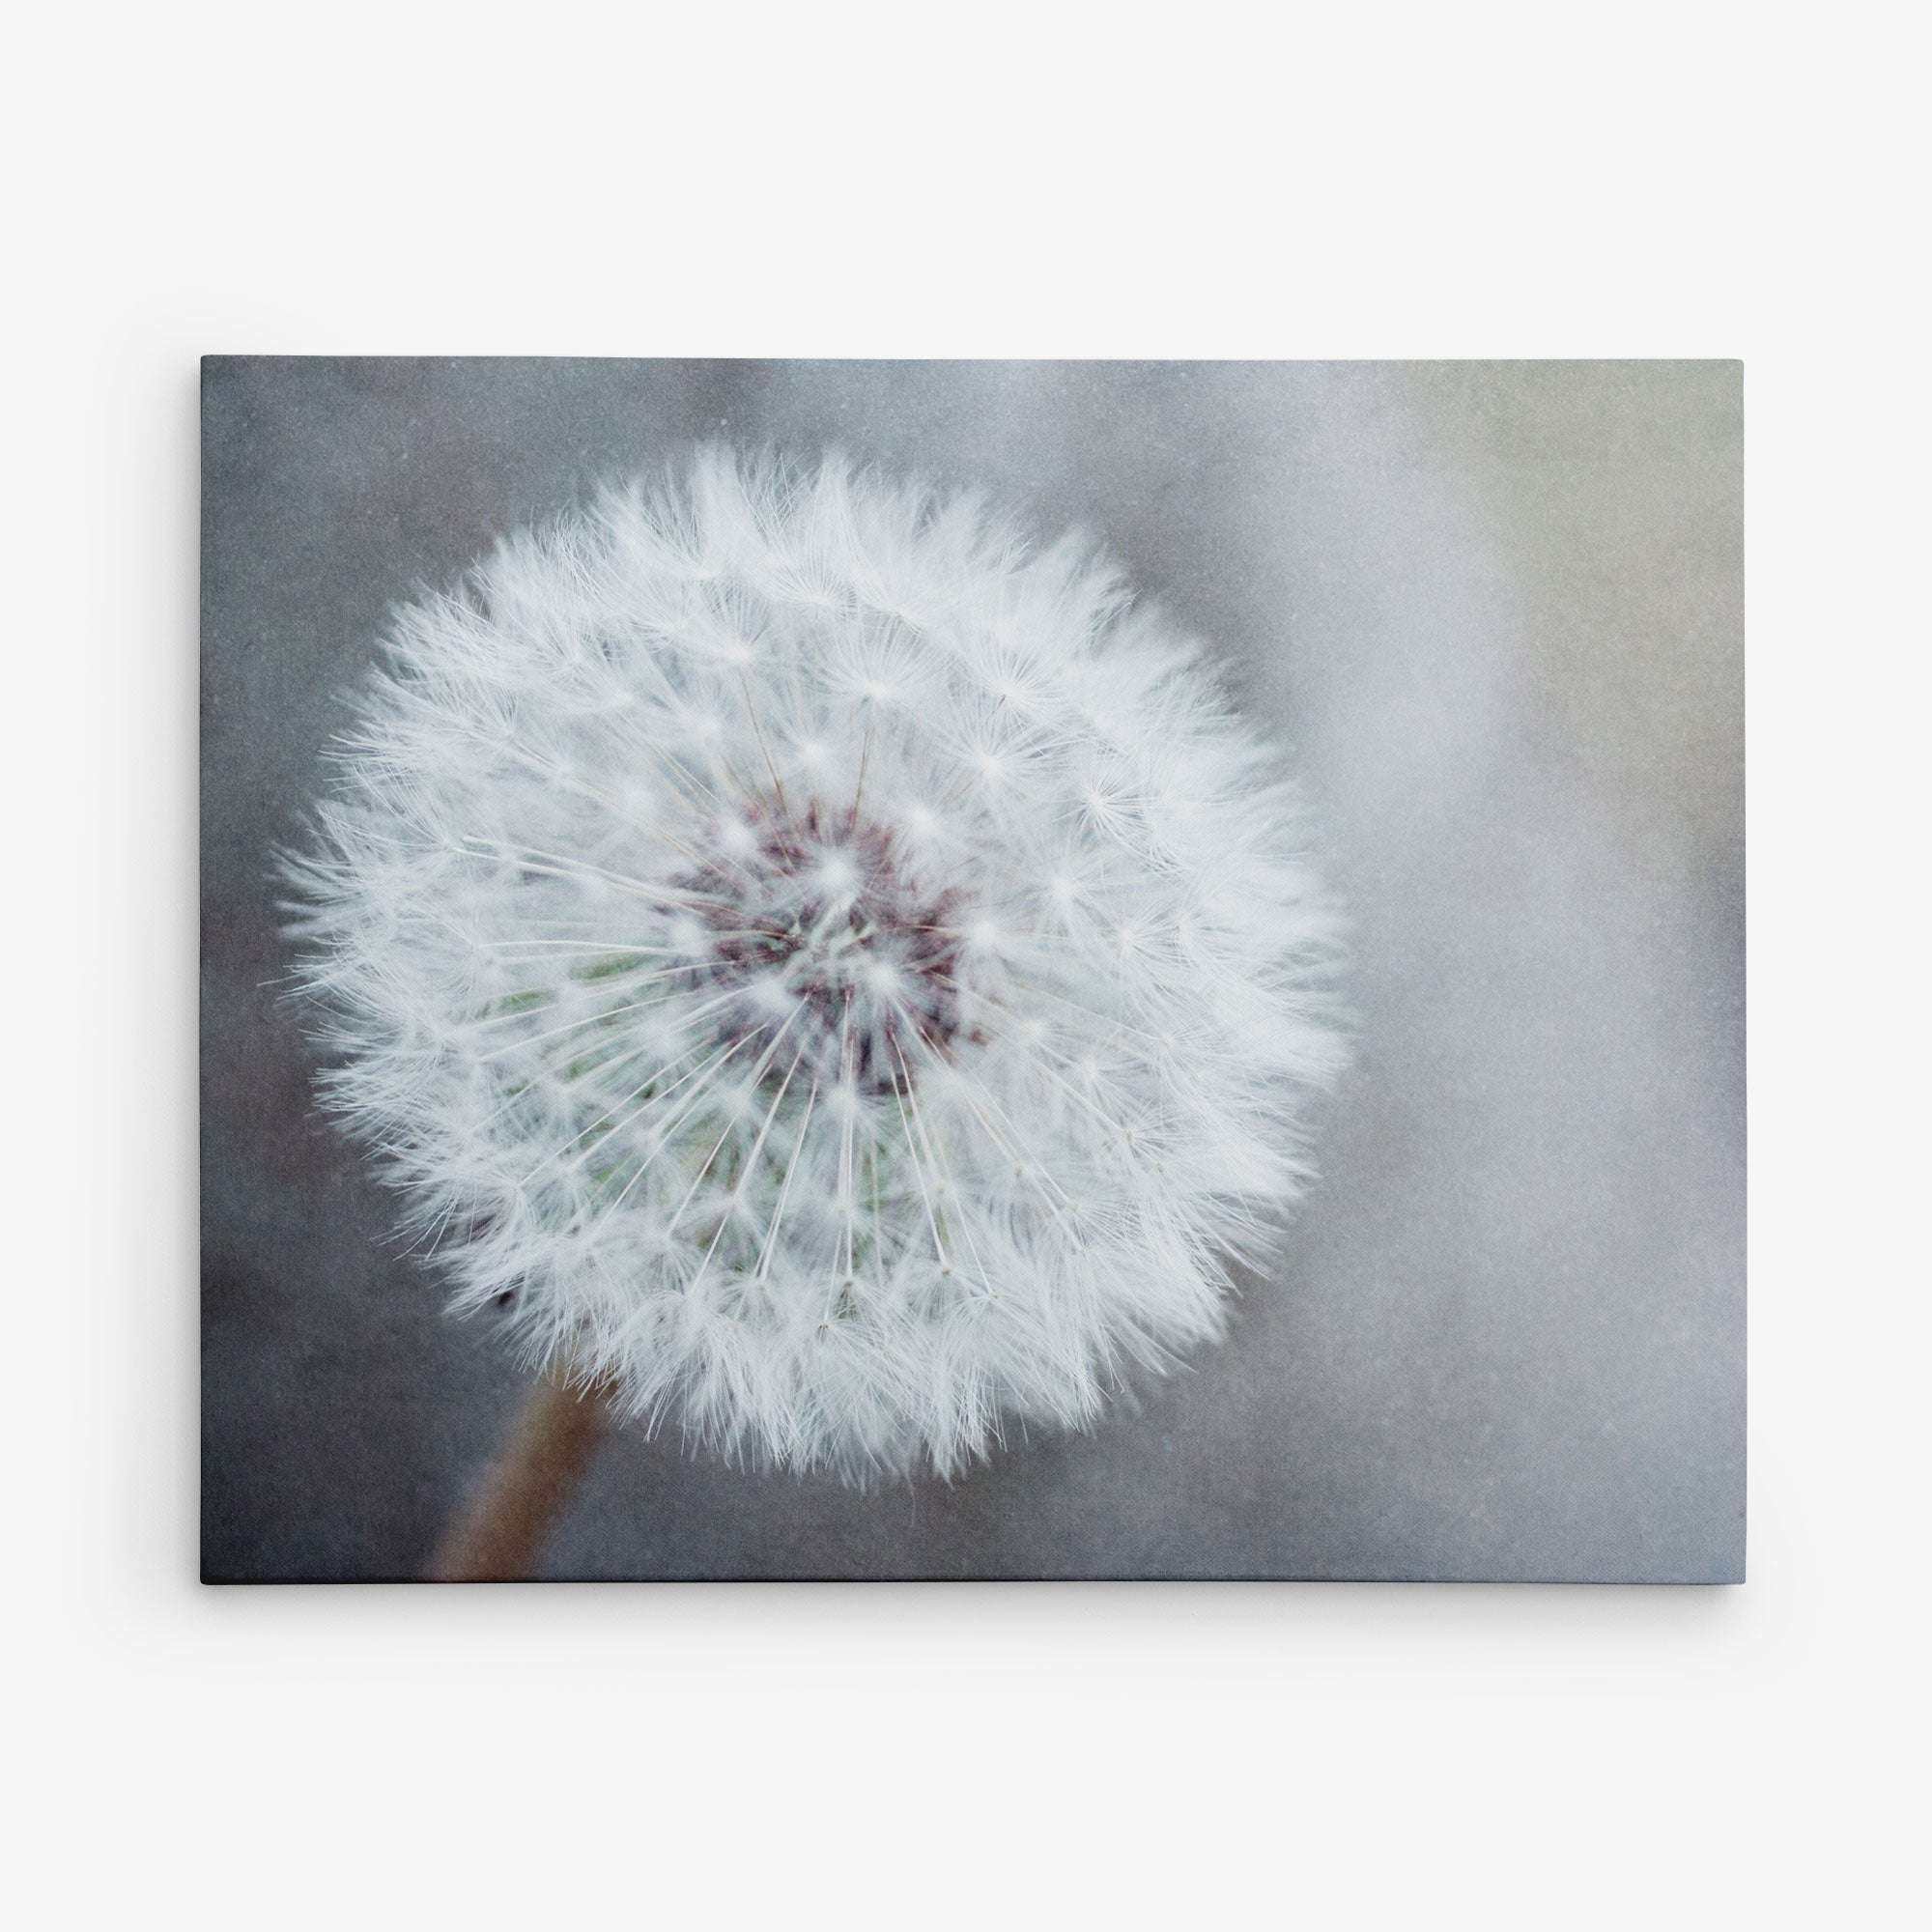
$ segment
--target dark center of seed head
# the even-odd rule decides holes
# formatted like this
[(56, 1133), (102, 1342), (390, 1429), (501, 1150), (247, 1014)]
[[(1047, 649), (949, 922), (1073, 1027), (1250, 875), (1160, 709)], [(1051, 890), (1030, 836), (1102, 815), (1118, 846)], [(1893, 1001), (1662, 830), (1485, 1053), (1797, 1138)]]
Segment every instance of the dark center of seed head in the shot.
[(896, 850), (892, 831), (847, 810), (823, 809), (816, 800), (794, 811), (773, 799), (752, 809), (721, 838), (718, 857), (696, 867), (686, 878), (693, 915), (706, 930), (703, 956), (691, 966), (693, 988), (744, 996), (718, 1009), (720, 1035), (772, 1034), (789, 1021), (784, 1039), (767, 1068), (781, 1078), (797, 1051), (801, 1067), (827, 1081), (847, 1078), (864, 1090), (882, 1094), (914, 1077), (928, 1055), (952, 1056), (962, 1037), (979, 1037), (963, 1021), (960, 986), (959, 895), (920, 888)]

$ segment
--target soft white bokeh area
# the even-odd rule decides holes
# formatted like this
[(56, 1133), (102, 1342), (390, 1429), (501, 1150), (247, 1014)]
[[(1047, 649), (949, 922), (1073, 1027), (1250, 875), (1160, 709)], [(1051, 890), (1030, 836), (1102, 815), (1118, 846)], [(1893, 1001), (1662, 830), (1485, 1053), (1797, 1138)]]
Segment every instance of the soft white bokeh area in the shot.
[(518, 1400), (519, 1376), (484, 1329), (446, 1321), (434, 1285), (381, 1241), (391, 1208), (356, 1154), (311, 1113), (308, 1052), (273, 980), (286, 967), (270, 856), (322, 782), (322, 754), (387, 603), (457, 572), (497, 533), (572, 498), (585, 484), (711, 435), (853, 455), (983, 485), (1053, 533), (1070, 522), (1094, 528), (1183, 626), (1210, 639), (1247, 714), (1293, 746), (1353, 923), (1356, 1062), (1317, 1123), (1318, 1183), (1268, 1270), (1249, 1280), (1229, 1341), (1080, 1435), (1017, 1445), (963, 1478), (867, 1494), (682, 1458), (675, 1440), (625, 1439), (609, 1450), (552, 1554), (561, 1576), (1250, 1576), (1726, 1580), (1743, 1557), (1743, 826), (1739, 371), (1735, 364), (1023, 364), (225, 361), (207, 369), (204, 582), (205, 1566), (216, 1577), (411, 1576)]

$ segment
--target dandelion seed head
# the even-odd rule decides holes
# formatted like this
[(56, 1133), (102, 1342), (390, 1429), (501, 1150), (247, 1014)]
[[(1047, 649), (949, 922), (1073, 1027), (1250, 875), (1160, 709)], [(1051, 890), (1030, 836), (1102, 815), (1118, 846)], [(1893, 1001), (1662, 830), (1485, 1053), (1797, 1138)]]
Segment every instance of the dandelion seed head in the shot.
[(690, 1435), (744, 1460), (867, 1477), (925, 1464), (949, 1473), (1003, 1438), (1009, 1423), (1084, 1427), (1129, 1371), (1159, 1368), (1223, 1328), (1229, 1255), (1243, 1254), (1305, 1183), (1305, 1103), (1342, 1060), (1327, 1003), (1340, 924), (1302, 850), (1294, 799), (1268, 751), (1233, 724), (1194, 647), (1132, 599), (1109, 561), (1069, 542), (1042, 547), (979, 505), (826, 462), (802, 468), (713, 449), (656, 485), (635, 484), (497, 548), (460, 590), (397, 611), (311, 850), (289, 863), (329, 1105), (376, 1150), (461, 1309), (496, 1306), (526, 1352), (608, 1378), (630, 1414), (676, 1413)]

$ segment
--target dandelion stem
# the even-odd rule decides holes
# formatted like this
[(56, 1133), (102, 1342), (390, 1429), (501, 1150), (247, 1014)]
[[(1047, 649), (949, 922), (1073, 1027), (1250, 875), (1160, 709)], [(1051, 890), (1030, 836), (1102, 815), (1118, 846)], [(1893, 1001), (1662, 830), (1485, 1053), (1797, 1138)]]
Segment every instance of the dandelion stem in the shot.
[(546, 1373), (528, 1395), (514, 1423), (509, 1439), (440, 1543), (427, 1573), (431, 1580), (452, 1582), (529, 1580), (559, 1515), (583, 1475), (609, 1427), (608, 1389), (602, 1382), (585, 1389), (554, 1370)]

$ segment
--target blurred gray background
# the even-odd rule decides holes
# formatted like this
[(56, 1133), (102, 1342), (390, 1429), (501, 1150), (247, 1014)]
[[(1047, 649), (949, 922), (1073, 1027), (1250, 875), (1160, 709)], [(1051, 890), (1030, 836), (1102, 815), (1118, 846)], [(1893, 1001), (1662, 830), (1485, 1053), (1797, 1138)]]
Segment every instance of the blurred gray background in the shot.
[(570, 501), (586, 484), (710, 436), (852, 454), (995, 489), (1050, 532), (1075, 522), (1104, 537), (1141, 586), (1219, 649), (1236, 697), (1295, 752), (1354, 923), (1357, 1062), (1319, 1120), (1321, 1179), (1266, 1278), (1248, 1279), (1228, 1342), (1112, 1408), (1094, 1435), (1019, 1444), (963, 1479), (852, 1492), (829, 1481), (749, 1475), (632, 1435), (611, 1443), (551, 1549), (547, 1574), (572, 1577), (1246, 1577), (1724, 1581), (1742, 1577), (1744, 1539), (1744, 1065), (1741, 369), (1736, 363), (1229, 364), (731, 362), (214, 357), (204, 365), (203, 1011), (203, 1564), (212, 1580), (411, 1577), (509, 1421), (524, 1381), (483, 1324), (446, 1320), (434, 1285), (386, 1239), (393, 1203), (309, 1103), (310, 1056), (287, 1004), (270, 854), (326, 781), (321, 755), (389, 603), (454, 576), (501, 530)]

